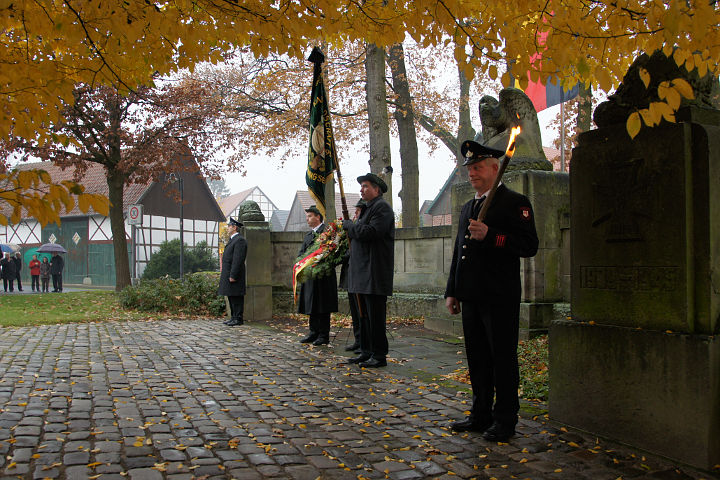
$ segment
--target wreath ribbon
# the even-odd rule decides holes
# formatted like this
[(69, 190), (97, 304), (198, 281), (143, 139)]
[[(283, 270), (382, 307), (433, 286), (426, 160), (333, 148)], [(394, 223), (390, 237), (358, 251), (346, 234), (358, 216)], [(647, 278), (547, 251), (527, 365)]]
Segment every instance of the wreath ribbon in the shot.
[(297, 279), (300, 273), (307, 267), (315, 263), (319, 260), (319, 256), (322, 254), (325, 249), (325, 245), (322, 245), (314, 251), (299, 261), (294, 264), (293, 269), (293, 293), (294, 303), (297, 303)]

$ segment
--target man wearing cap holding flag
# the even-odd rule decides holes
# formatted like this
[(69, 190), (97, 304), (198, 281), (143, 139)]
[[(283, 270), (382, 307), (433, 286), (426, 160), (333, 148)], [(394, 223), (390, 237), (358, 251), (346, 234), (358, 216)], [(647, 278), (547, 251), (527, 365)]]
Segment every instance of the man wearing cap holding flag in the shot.
[[(312, 343), (317, 346), (329, 344), (330, 322), (331, 312), (338, 312), (337, 279), (334, 268), (329, 275), (312, 279), (302, 283), (299, 296), (298, 313), (309, 315), (309, 334), (301, 340), (301, 343)], [(323, 221), (323, 216), (317, 206), (313, 205), (305, 210), (307, 224), (312, 230), (306, 234), (298, 255), (303, 255), (318, 236), (326, 230), (326, 225)]]
[(500, 182), (483, 221), (476, 221), (483, 202), (492, 188), (499, 169), (499, 159), (505, 153), (472, 141), (465, 141), (461, 148), (468, 171), (469, 180), (476, 193), (474, 198), (463, 206), (460, 215), (458, 232), (445, 294), (446, 306), (451, 314), (461, 313), (469, 372), (473, 393), (473, 401), (470, 414), (465, 420), (451, 423), (452, 430), (484, 432), (483, 437), (490, 441), (507, 441), (515, 432), (519, 407), (518, 393), (519, 375), (517, 351), (521, 289), (520, 274), (520, 257), (533, 257), (539, 248), (531, 204), (526, 197), (509, 189)]
[(389, 189), (381, 177), (371, 173), (356, 178), (361, 186), (360, 191), (361, 197), (366, 203), (356, 221), (344, 220), (343, 227), (347, 232), (350, 243), (350, 256), (348, 270), (348, 291), (358, 295), (358, 308), (361, 313), (360, 324), (360, 340), (361, 354), (348, 361), (369, 369), (387, 366), (388, 343), (386, 333), (386, 308), (387, 296), (392, 295), (394, 264), (394, 243), (395, 221), (393, 209), (381, 196)]
[(223, 295), (228, 297), (231, 313), (231, 319), (223, 323), (229, 326), (238, 326), (243, 324), (244, 298), (246, 291), (246, 283), (245, 262), (247, 251), (247, 242), (243, 236), (239, 233), (239, 229), (244, 225), (230, 216), (227, 228), (230, 235), (230, 239), (226, 245), (222, 255), (221, 268), (221, 273), (218, 291), (218, 295)]

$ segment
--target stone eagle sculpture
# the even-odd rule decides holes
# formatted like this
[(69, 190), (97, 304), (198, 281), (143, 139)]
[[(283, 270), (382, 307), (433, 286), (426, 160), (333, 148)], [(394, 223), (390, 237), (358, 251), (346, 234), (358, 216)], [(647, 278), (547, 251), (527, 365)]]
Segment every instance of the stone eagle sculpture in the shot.
[(552, 170), (552, 165), (547, 159), (543, 149), (540, 129), (536, 111), (530, 99), (523, 91), (516, 88), (509, 87), (501, 90), (497, 99), (489, 95), (483, 96), (479, 102), (479, 111), (482, 127), (482, 132), (476, 135), (475, 140), (489, 147), (505, 151), (508, 143), (511, 128), (517, 125), (521, 126), (522, 131), (516, 140), (516, 150), (506, 170), (523, 170), (527, 169)]

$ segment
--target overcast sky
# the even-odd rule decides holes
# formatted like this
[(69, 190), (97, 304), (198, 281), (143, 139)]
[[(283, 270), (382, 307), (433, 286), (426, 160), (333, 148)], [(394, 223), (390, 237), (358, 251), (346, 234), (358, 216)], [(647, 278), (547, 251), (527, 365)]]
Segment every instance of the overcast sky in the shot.
[[(297, 190), (308, 190), (305, 183), (306, 155), (300, 155), (296, 160), (288, 159), (281, 168), (279, 160), (269, 160), (265, 157), (254, 159), (249, 159), (246, 163), (247, 176), (233, 173), (226, 175), (226, 185), (232, 194), (257, 186), (262, 190), (280, 210), (289, 210)], [(423, 143), (419, 141), (419, 186), (420, 206), (426, 200), (433, 200), (451, 172), (454, 165), (454, 159), (444, 147), (430, 155)], [(369, 171), (368, 157), (364, 154), (360, 156), (339, 150), (338, 154), (345, 192), (359, 193), (359, 185), (355, 179)], [(554, 139), (546, 127), (559, 111), (559, 105), (542, 111), (538, 115), (544, 146), (550, 146)], [(399, 146), (396, 140), (392, 144), (393, 186), (397, 193), (401, 185), (401, 176)], [(396, 193), (392, 203), (396, 212), (401, 212), (401, 203)], [(473, 126), (479, 131), (479, 121)], [(303, 139), (304, 144), (309, 139)]]

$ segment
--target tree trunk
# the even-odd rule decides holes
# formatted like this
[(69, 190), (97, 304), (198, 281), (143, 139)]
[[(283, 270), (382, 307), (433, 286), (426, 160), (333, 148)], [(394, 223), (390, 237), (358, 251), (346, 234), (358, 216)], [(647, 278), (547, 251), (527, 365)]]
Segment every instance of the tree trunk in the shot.
[(110, 202), (109, 212), (113, 242), (116, 277), (116, 291), (120, 291), (131, 284), (130, 272), (125, 229), (123, 201), (123, 194), (126, 175), (117, 168), (120, 162), (122, 153), (120, 136), (121, 130), (121, 114), (119, 102), (112, 103), (108, 102), (107, 106), (109, 115), (109, 158), (104, 162), (107, 172), (108, 197)]
[[(385, 60), (384, 50), (373, 44), (368, 44), (365, 64), (367, 80), (366, 85), (366, 96), (368, 111), (370, 159), (369, 163), (371, 173), (380, 174), (384, 168), (391, 165), (391, 157), (388, 114), (385, 84)], [(383, 197), (392, 205), (392, 174), (384, 175), (384, 180), (388, 186), (388, 192)]]
[(109, 214), (113, 239), (116, 279), (116, 291), (120, 291), (131, 284), (128, 253), (125, 228), (123, 202), (123, 195), (125, 176), (117, 171), (109, 170), (107, 176), (110, 206), (109, 210)]
[(402, 188), (398, 194), (402, 202), (402, 227), (417, 227), (419, 223), (419, 183), (418, 150), (411, 96), (406, 70), (404, 52), (402, 44), (395, 44), (390, 47), (388, 53), (388, 62), (392, 73), (393, 89), (397, 97), (397, 103), (394, 114), (398, 128), (400, 147), (400, 157), (402, 173)]
[(459, 146), (466, 140), (474, 140), (475, 134), (475, 130), (472, 126), (471, 121), (470, 106), (470, 82), (458, 64), (458, 73), (460, 89), (460, 93), (458, 117), (459, 122), (457, 140), (457, 147), (454, 153), (456, 160), (457, 171), (460, 181), (468, 181), (467, 169), (463, 165), (465, 159), (461, 155)]
[(584, 83), (579, 83), (579, 90), (578, 111), (577, 120), (577, 133), (589, 131), (591, 127), (592, 111), (592, 92), (591, 88), (586, 88)]

